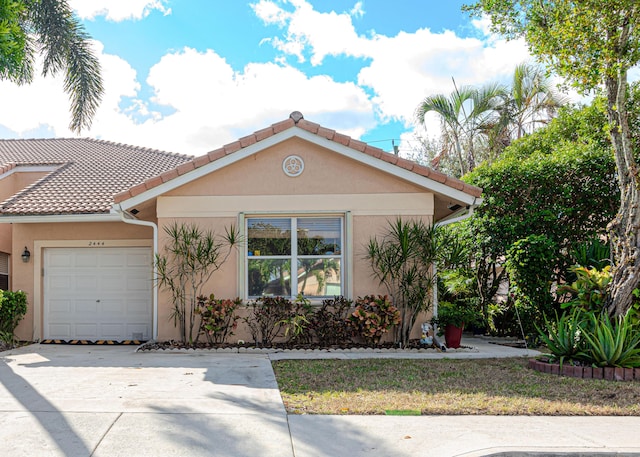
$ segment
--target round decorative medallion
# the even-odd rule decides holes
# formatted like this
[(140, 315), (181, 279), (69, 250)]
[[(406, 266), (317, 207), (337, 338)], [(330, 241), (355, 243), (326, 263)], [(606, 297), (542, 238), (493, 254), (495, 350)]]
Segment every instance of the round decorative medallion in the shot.
[(304, 162), (302, 158), (296, 155), (290, 155), (284, 159), (282, 166), (284, 172), (287, 176), (294, 177), (301, 175), (304, 169)]

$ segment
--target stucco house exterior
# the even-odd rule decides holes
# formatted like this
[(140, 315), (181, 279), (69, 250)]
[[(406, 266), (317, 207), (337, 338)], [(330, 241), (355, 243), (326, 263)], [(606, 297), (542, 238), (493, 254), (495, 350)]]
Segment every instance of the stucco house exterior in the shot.
[[(367, 240), (385, 231), (390, 221), (398, 217), (419, 218), (434, 223), (455, 219), (480, 202), (481, 189), (306, 120), (296, 111), (288, 118), (197, 158), (91, 139), (0, 140), (0, 262), (0, 288), (27, 291), (30, 309), (16, 331), (19, 338), (29, 340), (57, 339), (66, 340), (168, 340), (179, 335), (171, 319), (170, 294), (154, 287), (153, 252), (162, 251), (166, 236), (163, 228), (184, 221), (221, 233), (234, 224), (247, 242), (235, 251), (207, 287), (218, 297), (250, 299), (262, 294), (295, 295), (302, 291), (312, 301), (335, 295), (352, 297), (385, 292), (373, 277), (363, 254)], [(269, 272), (292, 265), (324, 265), (321, 276), (289, 272), (286, 284), (272, 282)], [(258, 249), (260, 238), (284, 238), (279, 253)], [(308, 238), (321, 239), (308, 250), (300, 240)]]

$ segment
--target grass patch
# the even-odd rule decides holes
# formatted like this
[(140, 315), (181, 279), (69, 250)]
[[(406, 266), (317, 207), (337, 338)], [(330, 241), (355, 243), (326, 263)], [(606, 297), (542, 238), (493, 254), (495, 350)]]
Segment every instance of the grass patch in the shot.
[(294, 414), (387, 414), (394, 411), (410, 411), (415, 414), (432, 415), (640, 415), (640, 383), (576, 379), (541, 373), (526, 368), (527, 359), (483, 359), (465, 360), (365, 359), (361, 360), (293, 360), (272, 362), (283, 400), (288, 412)]

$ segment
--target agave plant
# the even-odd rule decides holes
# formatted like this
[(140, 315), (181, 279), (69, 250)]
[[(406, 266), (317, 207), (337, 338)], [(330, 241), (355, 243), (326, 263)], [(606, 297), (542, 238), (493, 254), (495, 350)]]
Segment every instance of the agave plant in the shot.
[(631, 313), (627, 313), (612, 319), (606, 314), (587, 313), (588, 319), (588, 325), (583, 335), (586, 343), (585, 349), (580, 355), (599, 367), (609, 366), (631, 368), (640, 367), (640, 333), (631, 321)]
[(541, 339), (550, 351), (550, 358), (559, 362), (561, 367), (565, 360), (577, 360), (581, 359), (584, 352), (584, 342), (585, 328), (588, 322), (583, 311), (579, 308), (575, 307), (570, 314), (566, 313), (559, 317), (556, 315), (556, 321), (550, 321), (545, 316), (545, 329), (542, 330), (536, 326)]

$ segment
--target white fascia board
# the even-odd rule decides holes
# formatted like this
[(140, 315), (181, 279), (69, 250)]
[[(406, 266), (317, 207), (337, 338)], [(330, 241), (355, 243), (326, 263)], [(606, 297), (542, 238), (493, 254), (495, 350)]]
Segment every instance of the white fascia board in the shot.
[(0, 223), (67, 223), (90, 222), (120, 222), (120, 217), (118, 214), (108, 213), (102, 214), (92, 214), (58, 215), (8, 216), (0, 216)]
[(297, 127), (293, 127), (221, 158), (126, 200), (122, 201), (120, 205), (125, 211), (138, 205), (215, 171), (225, 167), (291, 138), (297, 137), (379, 170), (397, 177), (434, 192), (464, 203), (470, 205), (478, 201), (476, 197), (436, 181), (356, 150)]
[(477, 197), (471, 195), (436, 181), (387, 162), (343, 145), (314, 134), (305, 130), (298, 129), (301, 133), (296, 135), (306, 140), (325, 148), (330, 149), (342, 155), (407, 181), (424, 188), (470, 205), (477, 201)]
[(295, 130), (302, 130), (292, 128), (277, 134), (227, 155), (178, 177), (126, 200), (119, 203), (121, 209), (128, 210), (135, 207), (140, 204), (157, 197), (186, 184), (232, 164), (263, 150), (295, 136), (300, 136), (295, 134)]

